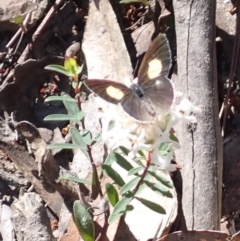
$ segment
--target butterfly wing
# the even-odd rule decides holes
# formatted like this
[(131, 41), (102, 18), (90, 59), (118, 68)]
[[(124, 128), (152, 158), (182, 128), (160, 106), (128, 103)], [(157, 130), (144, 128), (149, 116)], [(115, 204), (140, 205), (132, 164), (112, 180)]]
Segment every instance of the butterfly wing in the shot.
[(161, 77), (161, 79), (157, 78), (153, 80), (150, 82), (146, 83), (143, 88), (144, 90), (144, 97), (149, 100), (153, 108), (157, 114), (157, 115), (161, 114), (165, 114), (168, 111), (172, 104), (174, 97), (174, 91), (173, 86), (170, 80), (166, 77)]
[(95, 93), (105, 100), (111, 103), (116, 104), (120, 103), (125, 96), (129, 94), (130, 90), (127, 86), (118, 82), (108, 80), (100, 79), (90, 79), (84, 81), (85, 86), (93, 92)]
[(151, 115), (146, 107), (146, 105), (144, 105), (143, 101), (145, 101), (143, 98), (143, 100), (138, 97), (132, 93), (131, 93), (127, 95), (126, 95), (122, 101), (121, 104), (124, 111), (137, 120), (141, 121), (142, 122), (150, 122), (154, 121), (155, 116)]
[(138, 76), (138, 81), (140, 85), (144, 85), (144, 83), (146, 83), (158, 77), (159, 79), (168, 75), (169, 69), (171, 65), (171, 57), (170, 50), (167, 38), (164, 34), (160, 34), (153, 40), (143, 59), (143, 60), (139, 69)]

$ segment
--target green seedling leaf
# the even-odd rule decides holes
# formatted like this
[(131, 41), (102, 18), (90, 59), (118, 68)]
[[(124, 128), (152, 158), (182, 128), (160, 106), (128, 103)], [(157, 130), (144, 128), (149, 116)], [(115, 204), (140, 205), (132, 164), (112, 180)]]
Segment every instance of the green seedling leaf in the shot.
[(88, 130), (83, 130), (82, 135), (82, 137), (84, 141), (87, 145), (90, 145), (92, 142), (92, 133)]
[(133, 194), (131, 193), (127, 195), (122, 198), (114, 207), (112, 214), (110, 215), (108, 221), (110, 225), (110, 221), (112, 221), (113, 217), (110, 216), (113, 216), (119, 213), (123, 213), (120, 215), (123, 215), (126, 210), (127, 205), (130, 203), (133, 197)]
[(115, 185), (109, 184), (111, 183), (106, 183), (105, 187), (109, 201), (113, 207), (116, 205), (119, 200), (119, 197), (117, 191), (114, 186)]
[(162, 214), (166, 214), (166, 213), (165, 209), (161, 206), (155, 203), (145, 199), (136, 197), (134, 197), (144, 205), (150, 209), (158, 213)]
[(108, 131), (112, 130), (113, 129), (115, 125), (115, 121), (110, 121), (109, 125), (108, 126)]
[(144, 182), (148, 187), (154, 191), (156, 191), (163, 195), (168, 197), (171, 198), (173, 197), (171, 192), (164, 186), (159, 183), (157, 184), (158, 183), (153, 183), (149, 181), (145, 180), (144, 181)]
[(77, 81), (78, 79), (78, 75), (77, 73), (78, 69), (78, 65), (75, 59), (73, 58), (67, 58), (66, 60), (65, 58), (64, 65), (64, 66), (68, 73), (72, 74), (72, 75), (74, 79), (74, 81)]
[(136, 177), (134, 178), (123, 186), (120, 190), (120, 194), (124, 194), (129, 191), (133, 188), (136, 187), (137, 183), (141, 180), (141, 177)]
[(65, 101), (72, 102), (76, 103), (76, 99), (69, 97), (71, 96), (65, 95), (63, 96), (50, 96), (45, 99), (45, 102), (56, 101)]
[(19, 24), (23, 24), (23, 22), (26, 16), (24, 15), (25, 16), (20, 16), (10, 19), (10, 22), (15, 23), (21, 25)]
[[(72, 103), (74, 102), (63, 101), (65, 107), (69, 115), (74, 115), (79, 112), (79, 108), (77, 104), (77, 102)], [(65, 95), (63, 96), (67, 96), (69, 95)]]
[(164, 185), (169, 188), (173, 188), (173, 184), (158, 172), (156, 172), (148, 170), (148, 174), (149, 174), (155, 178)]
[(78, 230), (80, 234), (84, 241), (94, 241), (95, 239), (95, 229), (94, 224), (92, 218), (90, 214), (87, 210), (81, 203), (79, 200), (77, 201), (75, 201), (73, 205), (73, 209), (74, 219)]
[(82, 113), (75, 113), (75, 115), (59, 114), (55, 114), (49, 115), (44, 118), (45, 121), (68, 121), (72, 120), (75, 121), (79, 121), (81, 117), (82, 119), (84, 116), (85, 115), (81, 112)]
[(121, 0), (120, 3), (123, 4), (136, 3), (140, 3), (146, 6), (150, 6), (150, 3), (146, 0)]
[(73, 77), (74, 75), (72, 73), (68, 72), (66, 68), (60, 65), (49, 65), (47, 66), (43, 69), (54, 71), (62, 74), (69, 77)]
[(60, 176), (59, 179), (61, 180), (74, 181), (72, 182), (87, 184), (91, 184), (91, 182), (87, 180), (81, 179), (77, 177), (71, 176)]
[(105, 172), (106, 172), (109, 177), (111, 177), (116, 184), (122, 187), (125, 183), (121, 176), (110, 166), (105, 164), (103, 164), (102, 167)]
[(79, 131), (80, 130), (75, 129), (77, 128), (71, 127), (70, 130), (70, 132), (73, 142), (78, 145), (85, 149), (86, 149), (87, 146), (85, 142), (84, 141), (84, 140)]
[(142, 166), (138, 167), (136, 167), (131, 169), (130, 171), (129, 169), (128, 176), (137, 174), (141, 171), (144, 170), (144, 167)]
[(92, 173), (92, 190), (91, 188), (92, 192), (91, 197), (94, 201), (96, 199), (99, 193), (100, 188), (100, 184), (98, 174), (95, 168), (92, 168), (93, 172)]
[(94, 145), (96, 143), (100, 142), (102, 139), (102, 134), (100, 131), (95, 137), (93, 140), (92, 145)]
[(142, 158), (141, 160), (135, 160), (135, 161), (139, 166), (144, 167), (143, 163), (141, 162)]
[(54, 143), (56, 144), (51, 144), (47, 146), (47, 149), (82, 149), (82, 147), (78, 145), (69, 143)]
[(160, 152), (163, 157), (164, 157), (165, 155), (166, 157), (169, 152), (171, 144), (169, 143), (162, 143), (159, 147)]

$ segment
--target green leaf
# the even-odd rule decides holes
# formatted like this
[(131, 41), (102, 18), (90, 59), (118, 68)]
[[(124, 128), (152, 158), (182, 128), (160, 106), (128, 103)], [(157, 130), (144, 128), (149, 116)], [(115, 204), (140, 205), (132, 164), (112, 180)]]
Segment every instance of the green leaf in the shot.
[(169, 137), (171, 140), (179, 143), (179, 141), (177, 137), (172, 133), (171, 132)]
[(145, 180), (144, 181), (144, 182), (148, 187), (154, 191), (156, 191), (163, 195), (168, 197), (171, 198), (173, 197), (171, 192), (164, 186), (159, 183), (157, 184), (158, 183), (153, 183), (149, 181)]
[(119, 146), (117, 149), (116, 148), (114, 152), (121, 154), (123, 153), (123, 154), (127, 156), (129, 154), (130, 150), (123, 146)]
[(108, 223), (110, 224), (114, 222), (114, 221), (118, 219), (126, 213), (124, 212), (119, 212), (121, 213), (116, 213), (118, 214), (114, 215), (111, 214), (108, 219)]
[(92, 142), (92, 133), (88, 130), (83, 130), (82, 133), (82, 137), (84, 141), (87, 145), (90, 145)]
[(71, 121), (69, 120), (77, 121), (84, 116), (83, 113), (79, 114), (79, 113), (74, 114), (76, 115), (59, 114), (55, 114), (49, 115), (44, 118), (44, 121)]
[(72, 181), (77, 183), (90, 184), (91, 184), (91, 182), (87, 180), (81, 179), (77, 177), (72, 176), (68, 175), (70, 176), (65, 175), (67, 176), (60, 176), (59, 179), (61, 180), (65, 180)]
[(78, 66), (76, 60), (73, 58), (66, 58), (64, 62), (64, 66), (67, 71), (67, 72), (72, 74), (72, 76), (76, 76), (77, 74)]
[(124, 194), (129, 191), (133, 188), (136, 187), (137, 183), (141, 180), (141, 177), (136, 177), (134, 178), (123, 186), (122, 187), (120, 190), (120, 194)]
[(114, 206), (114, 208), (112, 214), (112, 215), (116, 215), (118, 213), (123, 212), (125, 211), (127, 206), (131, 201), (133, 197), (133, 195), (134, 194), (130, 193), (126, 195)]
[(164, 185), (169, 188), (173, 188), (173, 184), (158, 172), (156, 172), (148, 170), (148, 173), (155, 178)]
[(102, 132), (99, 132), (94, 138), (92, 142), (92, 146), (93, 145), (96, 143), (100, 142), (102, 139)]
[(105, 172), (106, 172), (109, 177), (111, 177), (116, 184), (122, 187), (125, 183), (121, 176), (110, 166), (105, 164), (103, 164), (102, 167)]
[(82, 71), (84, 65), (80, 65), (82, 66), (78, 66), (77, 69), (77, 75), (79, 75)]
[(114, 158), (116, 163), (123, 168), (128, 171), (132, 169), (133, 167), (123, 156), (118, 153), (115, 152), (111, 155), (113, 155), (113, 159)]
[(23, 16), (18, 16), (14, 18), (11, 18), (9, 21), (13, 23), (20, 24), (18, 25), (23, 24), (23, 22), (26, 16), (25, 15)]
[(78, 131), (75, 127), (71, 127), (70, 129), (70, 133), (74, 144), (76, 144), (80, 146), (85, 149), (86, 149), (87, 146), (83, 139), (83, 138), (80, 133), (79, 130)]
[(50, 70), (51, 70), (62, 74), (69, 77), (73, 77), (74, 75), (72, 73), (68, 72), (66, 68), (60, 65), (49, 65), (47, 66), (43, 69)]
[(129, 169), (128, 176), (138, 174), (138, 172), (143, 170), (146, 169), (142, 166), (137, 167), (133, 168), (130, 170)]
[(47, 149), (82, 149), (82, 147), (78, 145), (70, 143), (54, 143), (56, 144), (51, 144), (47, 146)]
[[(65, 107), (69, 115), (74, 115), (79, 112), (79, 108), (76, 101), (73, 103), (72, 101), (72, 103), (68, 101), (63, 101)], [(65, 95), (63, 96), (67, 96), (69, 95)]]
[(119, 200), (119, 197), (117, 191), (114, 186), (115, 185), (109, 184), (111, 183), (107, 183), (106, 182), (105, 187), (107, 194), (109, 200), (112, 206), (114, 207)]
[(146, 206), (150, 209), (158, 213), (162, 214), (166, 214), (166, 213), (165, 209), (161, 206), (155, 203), (145, 199), (136, 197), (134, 197), (144, 205)]
[(160, 144), (159, 148), (160, 152), (163, 157), (164, 157), (165, 155), (166, 157), (169, 152), (171, 145), (170, 143), (163, 143), (161, 144)]
[(72, 102), (76, 103), (76, 99), (69, 97), (71, 96), (65, 95), (63, 96), (51, 96), (47, 97), (44, 101), (46, 102), (55, 101), (65, 101)]
[(135, 3), (141, 3), (146, 6), (150, 6), (150, 3), (146, 0), (122, 0), (118, 3), (124, 4)]
[(95, 229), (94, 224), (92, 218), (90, 214), (87, 210), (81, 203), (79, 200), (77, 201), (75, 201), (73, 205), (73, 209), (74, 219), (78, 230), (80, 234), (84, 241), (94, 241), (95, 239)]
[(100, 184), (98, 174), (95, 168), (92, 168), (93, 172), (92, 173), (92, 182), (91, 193), (91, 197), (94, 201), (96, 199), (99, 193), (100, 188)]
[(115, 121), (110, 121), (109, 126), (108, 124), (108, 129), (107, 130), (109, 131), (113, 129), (115, 125)]

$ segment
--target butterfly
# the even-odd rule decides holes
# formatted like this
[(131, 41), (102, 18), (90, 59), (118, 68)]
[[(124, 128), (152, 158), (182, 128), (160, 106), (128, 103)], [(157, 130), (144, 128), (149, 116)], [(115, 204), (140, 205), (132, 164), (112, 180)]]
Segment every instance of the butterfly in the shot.
[(173, 86), (171, 82), (167, 77), (171, 64), (170, 50), (166, 36), (163, 34), (159, 34), (152, 42), (144, 56), (138, 72), (137, 78), (134, 79), (130, 86), (128, 86), (122, 83), (114, 81), (101, 79), (91, 79), (85, 80), (85, 84), (90, 90), (98, 95), (105, 100), (116, 105), (120, 103), (124, 111), (137, 120), (143, 122), (154, 122), (157, 116), (164, 114), (170, 109), (174, 96)]

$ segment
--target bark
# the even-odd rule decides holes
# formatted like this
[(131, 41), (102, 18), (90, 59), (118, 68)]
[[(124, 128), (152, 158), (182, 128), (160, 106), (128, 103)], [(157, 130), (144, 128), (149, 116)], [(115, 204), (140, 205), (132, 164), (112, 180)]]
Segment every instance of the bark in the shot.
[(176, 88), (180, 91), (193, 103), (201, 108), (202, 112), (197, 116), (198, 121), (196, 130), (189, 131), (185, 123), (176, 131), (182, 148), (176, 154), (177, 162), (182, 165), (183, 190), (182, 203), (183, 214), (182, 227), (190, 230), (197, 229), (219, 229), (221, 213), (222, 161), (222, 139), (220, 133), (220, 126), (218, 116), (218, 97), (216, 67), (215, 44), (215, 16), (216, 0), (173, 0), (174, 8), (176, 30), (177, 44), (178, 79), (175, 83)]

